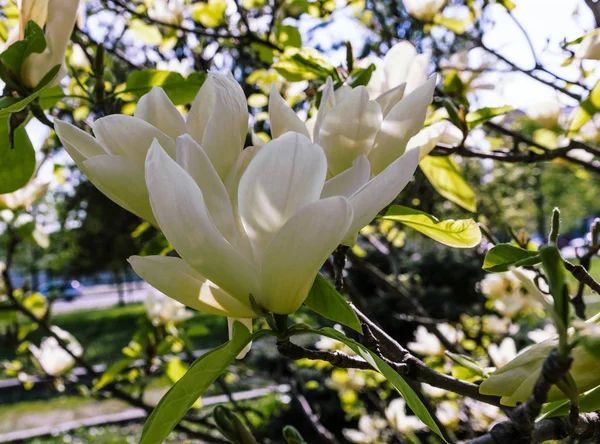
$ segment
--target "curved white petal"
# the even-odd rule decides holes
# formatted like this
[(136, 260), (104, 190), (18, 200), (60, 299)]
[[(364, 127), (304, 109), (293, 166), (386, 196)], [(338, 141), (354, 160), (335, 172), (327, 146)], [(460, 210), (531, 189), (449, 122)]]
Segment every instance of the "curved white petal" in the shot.
[(371, 164), (372, 174), (378, 174), (404, 153), (408, 141), (420, 131), (425, 120), (427, 108), (432, 99), (436, 80), (435, 75), (423, 85), (404, 98), (394, 106), (383, 121), (381, 128), (375, 139), (374, 146), (368, 157)]
[(276, 138), (290, 131), (296, 132), (310, 138), (308, 131), (305, 124), (300, 119), (287, 103), (281, 96), (278, 91), (274, 82), (271, 87), (268, 110), (269, 114), (272, 138)]
[(157, 225), (149, 202), (148, 192), (145, 183), (143, 166), (126, 157), (106, 154), (91, 158), (83, 162), (81, 168), (91, 182), (106, 196), (125, 209), (155, 225)]
[(238, 197), (240, 215), (246, 232), (252, 245), (255, 257), (259, 258), (269, 242), (276, 233), (301, 207), (319, 199), (325, 181), (327, 164), (325, 156), (321, 148), (302, 135), (290, 132), (266, 144), (249, 164), (240, 181)]
[(94, 137), (80, 129), (66, 122), (57, 119), (54, 122), (56, 133), (68, 153), (78, 165), (89, 158), (101, 155), (107, 154), (106, 150), (98, 143)]
[(407, 85), (405, 94), (409, 94), (422, 85), (427, 81), (428, 77), (428, 72), (430, 60), (430, 56), (427, 54), (417, 54), (414, 58), (407, 77), (406, 80)]
[(383, 117), (387, 116), (389, 112), (404, 96), (406, 88), (406, 82), (401, 84), (385, 92), (380, 95), (375, 99), (377, 103), (381, 106)]
[(96, 120), (93, 125), (93, 131), (98, 141), (111, 153), (117, 155), (126, 156), (131, 159), (140, 164), (144, 163), (148, 151), (154, 139), (157, 139), (171, 157), (175, 158), (175, 141), (166, 135), (154, 126), (143, 120), (132, 116), (122, 115), (111, 115)]
[(268, 245), (261, 263), (261, 273), (260, 277), (261, 291), (255, 296), (259, 304), (277, 314), (290, 314), (297, 310), (307, 297), (314, 280), (321, 266), (342, 240), (352, 220), (352, 210), (346, 198), (339, 196), (335, 196), (312, 203), (304, 207), (285, 224)]
[(134, 116), (147, 122), (157, 128), (170, 138), (175, 139), (186, 132), (186, 125), (183, 117), (169, 98), (163, 89), (159, 87), (153, 87), (150, 92), (141, 97), (137, 105)]
[(177, 163), (183, 167), (194, 180), (202, 192), (204, 197), (205, 203), (211, 218), (225, 239), (235, 246), (237, 241), (237, 232), (230, 200), (224, 185), (214, 168), (208, 157), (200, 146), (192, 139), (190, 135), (186, 134), (177, 138), (176, 159)]
[(348, 198), (369, 181), (370, 175), (370, 167), (369, 162), (366, 156), (362, 155), (353, 161), (352, 167), (335, 176), (326, 182), (321, 193), (321, 199), (337, 195), (346, 197)]
[(351, 167), (353, 160), (363, 154), (368, 154), (382, 122), (382, 114), (380, 106), (377, 102), (369, 100), (369, 95), (365, 87), (361, 86), (353, 89), (347, 93), (346, 97), (328, 112), (322, 124), (319, 135), (319, 143), (322, 147), (327, 157), (328, 170), (333, 176)]
[(242, 302), (247, 303), (249, 295), (257, 287), (257, 278), (251, 263), (227, 242), (215, 226), (208, 213), (201, 190), (185, 170), (167, 155), (158, 142), (154, 141), (147, 156), (145, 177), (150, 196), (150, 203), (159, 226), (164, 234), (182, 258), (202, 275)]
[(202, 146), (221, 178), (225, 179), (243, 148), (246, 135), (248, 131), (248, 112), (245, 94), (239, 84), (230, 76), (210, 74), (215, 90), (215, 104), (205, 129), (202, 140)]
[(128, 261), (136, 273), (153, 287), (170, 297), (189, 307), (202, 312), (223, 316), (246, 317), (254, 317), (255, 315), (252, 309), (231, 296), (198, 273), (180, 258), (163, 256), (131, 256)]
[(440, 141), (451, 145), (460, 142), (462, 139), (462, 134), (459, 130), (460, 137), (457, 141), (451, 128), (457, 128), (448, 121), (440, 121), (422, 129), (418, 134), (411, 138), (407, 145), (406, 150), (419, 149), (420, 151), (420, 160), (427, 156), (435, 147)]
[[(233, 330), (233, 324), (237, 321), (243, 323), (252, 334), (253, 327), (252, 323), (252, 319), (236, 318), (228, 318), (228, 334), (230, 339), (232, 338)], [(235, 359), (243, 359), (251, 349), (252, 345), (252, 341), (246, 345), (246, 346), (240, 353)]]
[(313, 142), (319, 143), (319, 135), (321, 126), (324, 119), (328, 112), (334, 107), (336, 103), (335, 98), (335, 93), (333, 83), (331, 77), (328, 77), (322, 93), (321, 99), (317, 113), (314, 123), (313, 130)]
[(387, 89), (393, 88), (407, 81), (413, 61), (417, 54), (415, 47), (409, 41), (401, 41), (393, 46), (385, 55), (383, 60), (385, 77), (387, 85)]
[(352, 237), (357, 232), (366, 225), (371, 222), (380, 211), (392, 202), (410, 181), (418, 165), (419, 159), (419, 150), (411, 150), (396, 160), (382, 172), (376, 176), (350, 197), (349, 201), (354, 211), (354, 218), (350, 227), (347, 233), (348, 238)]
[(186, 120), (187, 132), (200, 144), (202, 144), (203, 135), (211, 114), (215, 105), (216, 95), (212, 76), (208, 76), (194, 99)]

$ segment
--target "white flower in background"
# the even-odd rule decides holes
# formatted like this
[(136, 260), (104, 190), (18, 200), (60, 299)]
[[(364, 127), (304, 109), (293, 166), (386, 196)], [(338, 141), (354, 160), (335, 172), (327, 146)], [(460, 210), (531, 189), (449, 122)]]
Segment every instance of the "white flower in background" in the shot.
[(185, 0), (152, 0), (152, 6), (148, 10), (148, 16), (154, 20), (174, 25), (180, 25), (184, 17), (183, 15), (185, 6)]
[(493, 83), (486, 83), (482, 71), (490, 67), (491, 63), (486, 60), (486, 54), (479, 54), (477, 49), (460, 51), (453, 54), (448, 58), (440, 61), (440, 65), (444, 73), (444, 77), (451, 75), (457, 75), (462, 83), (467, 93), (479, 90), (493, 90), (495, 87)]
[[(511, 319), (522, 313), (526, 313), (541, 306), (537, 299), (526, 291), (517, 277), (511, 272), (502, 273), (488, 274), (479, 284), (480, 290), (486, 297), (492, 301), (493, 308), (500, 314)], [(529, 273), (526, 269), (523, 273)]]
[[(47, 337), (42, 340), (39, 348), (33, 344), (29, 345), (29, 349), (32, 354), (33, 361), (47, 374), (51, 376), (57, 376), (65, 373), (72, 368), (75, 363), (75, 359), (64, 349), (59, 344), (55, 337)], [(81, 356), (83, 352), (81, 345), (71, 334), (55, 326), (51, 328), (62, 340), (66, 342), (69, 350), (76, 356)]]
[(390, 402), (385, 410), (385, 414), (390, 426), (397, 431), (404, 434), (409, 434), (422, 429), (426, 428), (426, 425), (416, 416), (406, 414), (406, 403), (404, 399), (400, 398), (396, 398)]
[[(418, 326), (415, 332), (415, 341), (407, 344), (411, 351), (426, 356), (443, 356), (445, 349), (439, 340), (434, 334), (429, 332), (425, 326)], [(452, 343), (457, 343), (462, 337), (462, 332), (458, 331), (453, 327), (448, 324), (444, 323), (437, 326), (437, 327), (444, 336)]]
[(600, 60), (600, 29), (596, 29), (583, 38), (583, 39), (577, 48), (574, 55), (578, 59), (587, 59)]
[(551, 338), (552, 337), (556, 336), (557, 332), (555, 326), (551, 323), (547, 323), (543, 329), (537, 329), (530, 331), (527, 335), (530, 340), (536, 343), (539, 343)]
[(151, 290), (147, 294), (144, 300), (144, 305), (148, 317), (154, 326), (164, 325), (171, 323), (178, 323), (186, 320), (192, 317), (193, 315), (190, 311), (186, 309), (186, 306), (175, 300), (155, 290)]
[(157, 63), (157, 69), (165, 71), (177, 72), (186, 78), (193, 70), (193, 63), (191, 59), (185, 58), (181, 60), (177, 58), (173, 58), (167, 61), (162, 60)]
[(558, 125), (561, 111), (560, 104), (556, 98), (552, 100), (548, 100), (537, 102), (525, 110), (526, 115), (531, 119), (546, 127), (551, 128)]
[(436, 415), (440, 422), (447, 427), (453, 427), (457, 426), (460, 420), (461, 413), (458, 404), (454, 401), (443, 401), (437, 405), (436, 411)]
[(422, 389), (425, 394), (430, 397), (435, 399), (436, 398), (441, 398), (447, 395), (448, 393), (446, 390), (435, 387), (425, 383), (422, 383)]
[(354, 429), (344, 429), (343, 432), (345, 438), (354, 443), (361, 444), (372, 444), (379, 442), (380, 432), (386, 427), (386, 421), (380, 418), (374, 418), (364, 415), (360, 417), (358, 424), (358, 430)]
[(18, 0), (17, 4), (20, 12), (18, 25), (10, 31), (9, 38), (0, 51), (5, 51), (11, 44), (23, 39), (26, 26), (29, 21), (34, 21), (41, 29), (45, 27), (46, 49), (41, 53), (33, 53), (22, 63), (21, 78), (26, 87), (34, 88), (46, 74), (56, 65), (62, 65), (58, 80), (65, 76), (68, 71), (64, 65), (65, 52), (76, 20), (79, 0)]
[(465, 398), (463, 402), (468, 407), (470, 415), (470, 425), (477, 431), (488, 431), (494, 422), (502, 421), (507, 419), (499, 407), (495, 406), (468, 398)]
[(517, 351), (515, 341), (511, 338), (506, 338), (498, 345), (494, 343), (490, 344), (488, 348), (488, 352), (492, 360), (494, 365), (499, 368), (505, 365), (513, 359), (517, 355)]
[(429, 22), (433, 20), (434, 16), (440, 11), (445, 4), (446, 0), (403, 0), (404, 7), (409, 14), (417, 19)]
[(150, 204), (144, 177), (144, 162), (152, 141), (156, 139), (171, 157), (187, 165), (186, 153), (191, 143), (201, 144), (203, 153), (223, 180), (232, 169), (242, 151), (248, 128), (248, 113), (244, 93), (238, 83), (230, 76), (210, 74), (197, 95), (185, 120), (161, 88), (155, 87), (139, 100), (134, 116), (112, 115), (97, 119), (93, 125), (95, 138), (74, 126), (62, 121), (56, 121), (57, 134), (69, 154), (92, 183), (109, 198), (127, 210), (156, 225)]
[[(288, 314), (297, 310), (306, 298), (321, 265), (339, 244), (358, 217), (374, 218), (373, 199), (369, 193), (378, 193), (378, 185), (366, 186), (363, 192), (369, 194), (368, 203), (359, 195), (355, 199), (336, 196), (321, 199), (325, 182), (327, 164), (323, 151), (300, 134), (290, 133), (270, 142), (260, 149), (241, 176), (236, 208), (239, 224), (234, 216), (226, 189), (200, 147), (192, 141), (186, 145), (188, 162), (197, 166), (191, 176), (167, 154), (155, 140), (148, 154), (146, 165), (146, 179), (153, 211), (161, 230), (187, 264), (248, 307), (250, 293), (261, 306), (277, 314)], [(166, 291), (156, 286), (154, 274), (166, 275), (160, 268), (151, 273), (140, 273), (150, 284), (178, 300), (177, 279), (172, 279), (172, 289)], [(135, 258), (136, 263), (149, 263), (154, 257)], [(220, 205), (210, 205), (214, 200)]]
[[(405, 83), (371, 100), (366, 86), (351, 88), (345, 85), (334, 91), (332, 79), (328, 78), (316, 117), (313, 122), (303, 123), (279, 94), (275, 87), (272, 90), (269, 103), (269, 112), (272, 136), (277, 137), (289, 131), (295, 131), (310, 138), (322, 147), (327, 157), (328, 177), (335, 177), (345, 173), (339, 185), (345, 182), (345, 187), (341, 189), (347, 193), (362, 185), (371, 177), (378, 175), (397, 160), (402, 158), (409, 140), (421, 130), (425, 119), (427, 108), (432, 99), (435, 82), (435, 76), (403, 98)], [(314, 123), (312, 131), (308, 129)]]
[(430, 62), (430, 55), (425, 53), (418, 54), (415, 47), (408, 41), (401, 41), (390, 48), (382, 59), (376, 56), (368, 56), (356, 62), (356, 66), (363, 69), (369, 67), (372, 63), (376, 69), (372, 73), (371, 78), (366, 86), (370, 99), (375, 99), (394, 89), (406, 84), (402, 94), (398, 92), (401, 97), (408, 94), (426, 82), (428, 77), (428, 70)]
[(48, 184), (43, 184), (36, 180), (32, 180), (27, 185), (12, 193), (4, 194), (0, 194), (0, 208), (14, 210), (27, 207), (32, 204), (44, 195), (48, 189)]

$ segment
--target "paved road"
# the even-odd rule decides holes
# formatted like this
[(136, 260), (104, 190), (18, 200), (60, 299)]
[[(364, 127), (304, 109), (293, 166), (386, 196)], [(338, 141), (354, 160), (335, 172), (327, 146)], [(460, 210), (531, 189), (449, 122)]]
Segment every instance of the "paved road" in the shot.
[[(56, 301), (52, 307), (52, 312), (56, 314), (84, 310), (114, 306), (118, 304), (119, 300), (118, 293), (115, 286), (99, 285), (100, 286), (84, 287), (82, 296), (71, 302), (63, 301)], [(126, 303), (139, 302), (144, 300), (150, 287), (144, 283), (136, 283), (133, 292), (130, 284), (126, 285), (127, 290), (124, 298)]]

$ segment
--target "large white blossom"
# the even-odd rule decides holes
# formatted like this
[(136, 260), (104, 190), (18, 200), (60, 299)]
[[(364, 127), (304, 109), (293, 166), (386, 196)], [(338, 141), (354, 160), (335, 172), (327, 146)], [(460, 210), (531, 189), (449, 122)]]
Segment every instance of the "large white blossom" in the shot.
[(446, 0), (403, 0), (403, 3), (406, 10), (410, 15), (418, 19), (429, 22), (433, 20), (434, 16), (440, 11), (445, 4)]
[(147, 294), (144, 300), (144, 306), (146, 310), (146, 314), (154, 326), (165, 325), (169, 323), (178, 323), (186, 320), (192, 317), (193, 315), (190, 311), (186, 309), (186, 306), (175, 300), (155, 290), (151, 290)]
[[(75, 360), (68, 351), (61, 347), (55, 336), (42, 339), (39, 348), (31, 343), (29, 346), (33, 361), (47, 374), (51, 376), (58, 376), (64, 374), (74, 366)], [(79, 342), (68, 332), (55, 326), (52, 329), (54, 333), (66, 343), (69, 350), (74, 356), (81, 356), (83, 349)]]

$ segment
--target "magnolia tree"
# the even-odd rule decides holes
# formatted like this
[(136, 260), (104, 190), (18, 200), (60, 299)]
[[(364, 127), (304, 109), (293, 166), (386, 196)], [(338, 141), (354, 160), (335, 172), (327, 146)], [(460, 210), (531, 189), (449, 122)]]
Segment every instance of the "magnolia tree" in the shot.
[[(478, 442), (482, 443), (535, 442), (565, 438), (582, 442), (600, 435), (599, 330), (592, 292), (600, 290), (591, 268), (598, 251), (599, 222), (592, 222), (571, 249), (563, 249), (560, 203), (565, 223), (600, 212), (595, 193), (600, 166), (596, 117), (600, 107), (593, 69), (600, 56), (598, 30), (580, 29), (577, 35), (550, 36), (547, 49), (560, 57), (558, 73), (519, 20), (519, 5), (509, 1), (380, 1), (182, 0), (126, 1), (23, 0), (4, 5), (0, 77), (5, 85), (0, 105), (0, 198), (4, 246), (1, 324), (6, 342), (16, 348), (15, 358), (4, 363), (4, 372), (31, 387), (34, 375), (45, 375), (60, 391), (73, 384), (90, 396), (115, 397), (148, 412), (139, 442), (160, 444), (176, 429), (203, 442)], [(87, 360), (84, 346), (70, 333), (52, 324), (51, 302), (27, 285), (15, 285), (14, 262), (29, 244), (50, 249), (58, 216), (49, 209), (86, 180), (140, 223), (131, 236), (151, 239), (138, 256), (122, 257), (153, 289), (145, 298), (146, 313), (120, 359), (101, 373)], [(234, 366), (246, 366), (261, 349), (285, 372), (298, 415), (281, 419), (240, 406), (222, 377)], [(195, 311), (227, 319), (229, 340), (196, 356), (185, 328)], [(506, 21), (513, 24), (534, 63), (529, 68), (517, 62), (487, 35)], [(504, 77), (515, 83), (543, 85), (547, 90), (522, 110), (501, 102)], [(156, 405), (143, 397), (149, 378), (166, 373), (172, 385)], [(201, 396), (217, 382), (231, 401), (201, 415)], [(429, 254), (446, 255), (433, 268), (410, 268)], [(350, 26), (357, 31), (332, 44), (338, 29)], [(262, 379), (272, 384), (283, 380), (266, 366)], [(40, 149), (33, 148), (43, 125), (50, 130)], [(79, 381), (72, 370), (78, 367), (89, 377)], [(599, 15), (596, 4), (578, 14)], [(323, 393), (336, 394), (326, 408)], [(37, 134), (28, 124), (37, 119)]]

